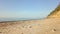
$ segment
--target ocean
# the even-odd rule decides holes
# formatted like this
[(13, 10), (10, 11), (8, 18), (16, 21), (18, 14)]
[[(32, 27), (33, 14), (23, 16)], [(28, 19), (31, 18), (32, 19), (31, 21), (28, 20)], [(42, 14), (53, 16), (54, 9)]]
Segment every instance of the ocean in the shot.
[(3, 21), (13, 21), (24, 20), (32, 20), (43, 19), (41, 18), (0, 18), (0, 22)]

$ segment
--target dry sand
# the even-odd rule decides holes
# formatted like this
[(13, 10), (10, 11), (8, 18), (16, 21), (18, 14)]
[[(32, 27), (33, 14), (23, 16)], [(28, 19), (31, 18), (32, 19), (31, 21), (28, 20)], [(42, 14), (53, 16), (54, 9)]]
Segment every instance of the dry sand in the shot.
[(25, 21), (21, 21), (11, 22), (7, 22), (3, 23), (5, 22), (1, 23), (0, 24), (0, 34), (60, 34), (60, 18), (52, 18), (48, 19), (38, 20), (33, 20)]

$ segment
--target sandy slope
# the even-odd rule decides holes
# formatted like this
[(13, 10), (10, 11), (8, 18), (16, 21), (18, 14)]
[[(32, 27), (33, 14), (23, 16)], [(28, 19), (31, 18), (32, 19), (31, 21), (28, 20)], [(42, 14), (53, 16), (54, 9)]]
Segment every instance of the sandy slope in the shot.
[(60, 34), (60, 18), (51, 18), (49, 19), (37, 20), (24, 21), (11, 22), (9, 23), (10, 22), (4, 23), (0, 23), (0, 34)]

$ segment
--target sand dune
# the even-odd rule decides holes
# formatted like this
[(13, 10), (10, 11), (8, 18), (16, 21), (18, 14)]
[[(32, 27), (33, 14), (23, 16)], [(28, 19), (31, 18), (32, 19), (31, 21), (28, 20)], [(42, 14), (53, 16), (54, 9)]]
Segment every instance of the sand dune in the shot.
[(22, 21), (10, 22), (0, 23), (0, 34), (60, 34), (60, 18), (54, 18), (56, 19), (51, 18), (49, 19), (37, 20), (32, 20), (26, 21)]

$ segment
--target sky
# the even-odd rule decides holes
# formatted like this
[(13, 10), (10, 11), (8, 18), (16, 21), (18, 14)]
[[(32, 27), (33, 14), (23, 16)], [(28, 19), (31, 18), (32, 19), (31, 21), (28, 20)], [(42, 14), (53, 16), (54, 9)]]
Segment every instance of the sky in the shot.
[(0, 0), (0, 18), (43, 18), (48, 17), (46, 16), (56, 8), (60, 1), (60, 0)]

